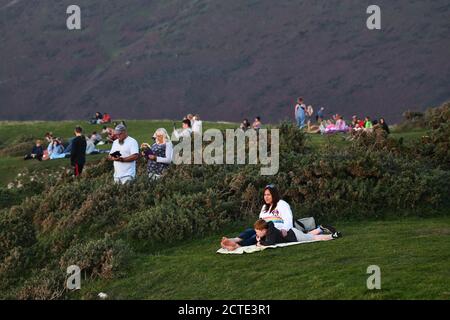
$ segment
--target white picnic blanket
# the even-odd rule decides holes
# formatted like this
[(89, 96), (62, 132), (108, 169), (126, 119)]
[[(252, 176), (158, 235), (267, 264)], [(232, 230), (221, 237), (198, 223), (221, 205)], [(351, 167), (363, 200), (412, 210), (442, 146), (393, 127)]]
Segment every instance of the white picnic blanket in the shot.
[(233, 251), (228, 251), (227, 249), (221, 248), (216, 251), (216, 253), (225, 254), (236, 254), (253, 253), (257, 252), (262, 251), (268, 248), (276, 248), (289, 246), (301, 244), (305, 243), (309, 243), (314, 242), (321, 241), (323, 240), (310, 240), (312, 241), (291, 242), (287, 243), (283, 243), (270, 246), (259, 246), (259, 247), (255, 245), (240, 247)]

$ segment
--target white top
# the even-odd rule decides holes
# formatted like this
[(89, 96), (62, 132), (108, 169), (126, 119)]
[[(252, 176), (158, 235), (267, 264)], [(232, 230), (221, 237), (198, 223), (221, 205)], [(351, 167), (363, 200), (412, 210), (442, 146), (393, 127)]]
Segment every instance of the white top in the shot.
[(191, 128), (188, 128), (184, 129), (180, 130), (182, 131), (174, 130), (173, 135), (176, 139), (179, 139), (181, 137), (186, 138), (191, 136), (192, 130)]
[(195, 120), (194, 122), (193, 120), (192, 128), (192, 132), (197, 133), (202, 133), (202, 121), (200, 120)]
[(86, 154), (88, 154), (88, 155), (95, 151), (96, 151), (96, 147), (92, 140), (90, 139), (86, 139)]
[[(133, 137), (128, 137), (123, 141), (123, 145), (119, 143), (119, 139), (117, 139), (113, 142), (112, 147), (110, 153), (111, 154), (119, 150), (122, 158), (128, 157), (134, 154), (139, 154), (139, 147), (137, 142)], [(127, 176), (136, 177), (136, 161), (130, 162), (124, 162), (114, 161), (114, 178), (122, 178)]]
[(293, 228), (293, 215), (290, 207), (288, 203), (283, 200), (279, 200), (275, 209), (274, 210), (268, 209), (272, 212), (264, 212), (264, 205), (260, 213), (259, 218), (267, 221), (268, 222), (272, 221), (275, 227), (280, 230), (284, 229), (285, 230), (289, 230)]
[(162, 163), (170, 164), (172, 162), (173, 152), (173, 146), (172, 142), (168, 141), (165, 142), (166, 147), (165, 152), (165, 157), (157, 157), (157, 162)]

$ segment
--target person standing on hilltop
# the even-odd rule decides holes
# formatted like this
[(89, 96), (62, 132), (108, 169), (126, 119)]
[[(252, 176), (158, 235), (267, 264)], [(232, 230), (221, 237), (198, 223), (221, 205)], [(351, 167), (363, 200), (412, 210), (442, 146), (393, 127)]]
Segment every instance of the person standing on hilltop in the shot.
[(74, 168), (74, 173), (75, 177), (80, 176), (83, 170), (85, 163), (86, 148), (87, 146), (86, 139), (82, 133), (82, 127), (77, 126), (74, 131), (75, 137), (70, 144), (72, 145), (70, 153), (71, 164)]
[(316, 121), (317, 123), (321, 123), (323, 121), (324, 117), (324, 107), (321, 107), (317, 112), (316, 117)]
[(193, 118), (192, 123), (192, 131), (193, 133), (197, 133), (201, 134), (203, 131), (202, 124), (202, 120), (201, 122), (200, 117), (197, 113)]
[(124, 184), (134, 179), (136, 175), (136, 161), (139, 157), (139, 146), (136, 140), (128, 135), (127, 128), (122, 124), (118, 124), (115, 128), (114, 134), (118, 137), (114, 141), (109, 155), (108, 160), (114, 162), (114, 182), (117, 183)]
[(301, 129), (305, 127), (305, 123), (306, 113), (305, 115), (306, 106), (302, 97), (300, 97), (297, 99), (297, 103), (295, 107), (295, 117), (297, 124), (297, 126)]

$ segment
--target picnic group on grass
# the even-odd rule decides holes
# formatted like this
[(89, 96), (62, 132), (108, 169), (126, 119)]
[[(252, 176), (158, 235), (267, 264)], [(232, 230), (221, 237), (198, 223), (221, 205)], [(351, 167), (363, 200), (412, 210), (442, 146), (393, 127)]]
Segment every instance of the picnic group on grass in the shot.
[[(30, 153), (25, 155), (24, 159), (50, 160), (64, 158), (69, 158), (76, 177), (81, 176), (86, 160), (86, 155), (102, 153), (108, 153), (107, 159), (113, 162), (115, 183), (123, 184), (132, 181), (136, 178), (136, 161), (140, 158), (144, 158), (147, 162), (147, 172), (149, 179), (156, 180), (161, 178), (172, 162), (173, 156), (173, 145), (166, 128), (158, 128), (152, 135), (153, 144), (143, 143), (139, 146), (137, 140), (130, 136), (125, 121), (113, 123), (113, 127), (104, 126), (101, 132), (94, 131), (90, 134), (85, 136), (81, 127), (77, 126), (74, 130), (74, 136), (65, 145), (62, 139), (49, 132), (44, 136), (48, 146), (44, 148), (42, 141), (38, 140)], [(275, 185), (267, 185), (264, 190), (264, 203), (259, 216), (253, 227), (246, 230), (234, 238), (223, 237), (221, 241), (221, 247), (229, 251), (233, 251), (240, 247), (249, 245), (264, 246), (290, 242), (315, 241), (324, 241), (338, 238), (342, 235), (334, 227), (321, 225), (311, 230), (300, 230), (294, 227), (294, 221), (290, 205), (280, 198), (279, 192)], [(312, 105), (306, 106), (303, 98), (299, 97), (296, 102), (294, 110), (295, 121), (299, 129), (304, 130), (309, 133), (331, 134), (342, 133), (350, 133), (352, 137), (361, 132), (371, 133), (377, 128), (381, 128), (389, 135), (390, 131), (385, 119), (372, 120), (367, 115), (364, 119), (353, 116), (351, 122), (347, 123), (341, 115), (337, 114), (325, 120), (325, 108), (321, 107), (316, 113), (313, 122), (314, 111)], [(188, 114), (181, 122), (181, 129), (177, 129), (174, 122), (173, 135), (177, 139), (191, 136), (196, 133), (202, 133), (202, 122), (199, 115)], [(261, 116), (256, 116), (252, 124), (245, 118), (239, 126), (244, 131), (251, 129), (258, 131), (262, 128)], [(112, 124), (110, 114), (97, 112), (95, 116), (89, 120), (88, 124)], [(111, 148), (107, 150), (96, 149), (98, 145), (111, 144)]]
[(363, 119), (353, 115), (351, 122), (347, 123), (341, 114), (335, 114), (330, 118), (325, 120), (325, 108), (321, 107), (315, 114), (315, 122), (312, 121), (314, 114), (314, 108), (310, 105), (306, 107), (303, 97), (299, 97), (295, 105), (294, 114), (297, 126), (309, 133), (331, 134), (338, 133), (351, 133), (351, 138), (361, 132), (365, 132), (370, 133), (379, 128), (383, 129), (388, 134), (391, 132), (384, 118), (380, 118), (379, 120), (372, 120), (368, 115)]

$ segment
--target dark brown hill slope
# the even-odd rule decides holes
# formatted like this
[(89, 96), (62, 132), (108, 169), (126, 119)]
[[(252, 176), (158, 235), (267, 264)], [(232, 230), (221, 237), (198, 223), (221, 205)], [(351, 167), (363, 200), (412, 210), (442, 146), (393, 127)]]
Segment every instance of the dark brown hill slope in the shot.
[(0, 119), (63, 119), (86, 118), (96, 111), (109, 111), (115, 118), (179, 118), (188, 112), (200, 113), (207, 120), (234, 120), (261, 115), (265, 122), (292, 117), (294, 99), (303, 94), (307, 103), (349, 116), (354, 113), (361, 115), (384, 116), (391, 122), (399, 120), (403, 111), (437, 105), (450, 97), (450, 5), (448, 0), (426, 0), (376, 1), (382, 10), (382, 31), (369, 31), (366, 27), (366, 9), (372, 1), (360, 0), (230, 0), (224, 1), (202, 0), (76, 0), (82, 11), (82, 31), (66, 30), (66, 8), (74, 1), (60, 0), (0, 0)]

